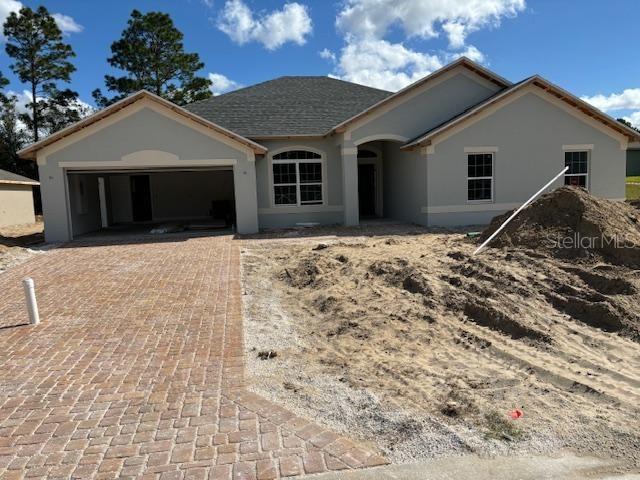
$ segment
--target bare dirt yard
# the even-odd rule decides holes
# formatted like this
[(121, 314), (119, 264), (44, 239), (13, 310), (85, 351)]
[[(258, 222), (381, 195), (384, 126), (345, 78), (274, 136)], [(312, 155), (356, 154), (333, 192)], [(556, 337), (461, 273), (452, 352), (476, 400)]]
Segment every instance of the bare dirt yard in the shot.
[[(631, 469), (640, 468), (640, 210), (628, 205), (594, 199), (576, 189), (564, 188), (545, 196), (526, 209), (493, 246), (477, 256), (471, 255), (480, 241), (461, 232), (427, 230), (416, 226), (387, 225), (331, 230), (324, 228), (259, 236), (245, 241), (242, 255), (248, 383), (260, 393), (285, 404), (297, 412), (378, 447), (393, 463), (474, 452), (482, 455), (554, 453), (564, 451), (620, 459)], [(588, 236), (593, 243), (559, 247), (560, 238)], [(517, 408), (524, 416), (515, 420), (509, 415)], [(615, 249), (607, 239), (619, 241)]]
[(38, 221), (34, 223), (4, 227), (0, 227), (0, 273), (12, 266), (23, 262), (42, 251), (37, 247), (44, 242), (42, 218)]

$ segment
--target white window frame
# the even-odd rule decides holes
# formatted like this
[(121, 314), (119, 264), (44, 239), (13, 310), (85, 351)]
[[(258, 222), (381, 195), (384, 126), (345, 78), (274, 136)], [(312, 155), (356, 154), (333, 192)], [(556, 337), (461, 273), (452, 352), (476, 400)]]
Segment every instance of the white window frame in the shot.
[(563, 148), (562, 168), (566, 168), (566, 153), (571, 153), (582, 152), (586, 153), (587, 157), (587, 174), (575, 174), (565, 173), (563, 180), (563, 186), (565, 177), (578, 177), (585, 176), (585, 186), (584, 188), (588, 191), (590, 191), (590, 180), (591, 160), (591, 148), (585, 148), (589, 146), (585, 145), (586, 146), (575, 146), (578, 148)]
[[(326, 193), (326, 179), (325, 156), (323, 152), (316, 149), (304, 146), (291, 146), (274, 151), (269, 154), (269, 181), (271, 205), (274, 208), (311, 207), (317, 207), (327, 204)], [(274, 184), (274, 164), (295, 164), (296, 176), (296, 183), (290, 183)], [(321, 167), (321, 182), (317, 182), (301, 184), (299, 163), (319, 163)], [(286, 204), (276, 204), (275, 197), (275, 186), (296, 186), (296, 203)], [(321, 185), (322, 202), (308, 201), (302, 203), (300, 192), (300, 185)], [(274, 159), (273, 157), (279, 154), (298, 150), (308, 151), (320, 155), (319, 159)]]
[[(468, 204), (485, 204), (494, 203), (495, 195), (495, 179), (496, 153), (497, 149), (493, 150), (485, 149), (480, 149), (477, 151), (472, 151), (465, 149), (465, 168), (467, 173), (466, 177), (465, 194)], [(469, 161), (469, 155), (486, 155), (491, 155), (492, 176), (476, 177), (471, 177), (468, 175)], [(491, 182), (491, 199), (469, 200), (469, 180), (485, 180), (490, 178)]]

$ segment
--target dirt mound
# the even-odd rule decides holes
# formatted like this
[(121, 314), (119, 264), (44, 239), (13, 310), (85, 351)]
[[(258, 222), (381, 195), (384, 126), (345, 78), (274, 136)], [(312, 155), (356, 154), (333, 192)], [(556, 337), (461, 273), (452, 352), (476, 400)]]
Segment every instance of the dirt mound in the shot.
[[(248, 339), (258, 350), (277, 349), (278, 357), (268, 362), (256, 362), (250, 369), (264, 388), (314, 417), (327, 418), (341, 428), (375, 440), (392, 459), (406, 430), (383, 413), (382, 421), (389, 431), (381, 432), (364, 419), (362, 404), (378, 405), (370, 402), (336, 402), (336, 391), (349, 396), (369, 392), (407, 418), (427, 417), (452, 434), (446, 440), (415, 428), (408, 435), (416, 456), (428, 456), (436, 445), (460, 445), (467, 451), (498, 453), (494, 448), (555, 451), (563, 445), (587, 453), (596, 445), (626, 458), (638, 458), (640, 381), (640, 271), (606, 260), (603, 253), (595, 252), (603, 261), (574, 261), (533, 248), (533, 233), (516, 239), (523, 247), (494, 250), (474, 257), (475, 241), (460, 233), (434, 233), (410, 236), (359, 238), (316, 241), (257, 243), (243, 257), (245, 263), (248, 299), (260, 298)], [(556, 210), (541, 208), (529, 212), (518, 228), (565, 232), (588, 231), (589, 221), (606, 234), (617, 228), (600, 217), (621, 217), (624, 205), (614, 204), (615, 212), (585, 194), (565, 189), (558, 193), (574, 201), (573, 211), (580, 210), (580, 221), (570, 224), (566, 218), (550, 223), (570, 210), (567, 200), (555, 201)], [(515, 423), (506, 414), (517, 407), (527, 413)], [(517, 424), (524, 434), (517, 437), (505, 428)], [(296, 393), (284, 384), (295, 383)]]
[[(640, 269), (640, 211), (631, 205), (619, 202), (595, 198), (583, 189), (574, 187), (563, 187), (546, 194), (523, 210), (490, 245), (496, 247), (513, 246), (545, 251), (559, 258), (603, 258), (613, 263)], [(490, 226), (481, 235), (480, 240), (484, 241), (505, 221), (512, 212), (493, 218)]]

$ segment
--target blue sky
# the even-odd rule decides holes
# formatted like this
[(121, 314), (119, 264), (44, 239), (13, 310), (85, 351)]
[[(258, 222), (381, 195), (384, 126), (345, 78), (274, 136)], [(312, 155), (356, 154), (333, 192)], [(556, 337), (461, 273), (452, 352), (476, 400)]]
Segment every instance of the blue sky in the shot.
[[(536, 72), (616, 116), (625, 116), (640, 125), (640, 59), (637, 36), (640, 2), (636, 0), (470, 0), (289, 0), (115, 0), (105, 3), (82, 0), (47, 0), (40, 2), (22, 0), (22, 4), (35, 7), (43, 3), (58, 19), (77, 55), (72, 85), (84, 101), (92, 103), (90, 91), (103, 85), (103, 75), (111, 71), (106, 61), (111, 42), (118, 38), (133, 8), (168, 12), (185, 35), (185, 49), (199, 53), (206, 66), (201, 75), (213, 74), (217, 93), (283, 75), (330, 75), (395, 91), (464, 53), (514, 82)], [(9, 71), (10, 60), (3, 51), (0, 55), (0, 70), (12, 80), (10, 88), (19, 94), (23, 89)], [(0, 0), (0, 18), (20, 6), (19, 0)]]

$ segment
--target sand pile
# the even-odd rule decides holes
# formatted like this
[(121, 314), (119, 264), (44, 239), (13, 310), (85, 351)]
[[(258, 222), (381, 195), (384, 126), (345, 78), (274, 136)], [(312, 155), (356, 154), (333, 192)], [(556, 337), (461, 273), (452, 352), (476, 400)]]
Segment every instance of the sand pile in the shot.
[[(597, 199), (581, 188), (573, 187), (563, 187), (544, 195), (520, 213), (490, 245), (495, 247), (514, 246), (552, 253), (555, 257), (568, 258), (605, 259), (610, 262), (635, 268), (640, 268), (640, 211), (629, 204), (602, 199)], [(488, 238), (506, 219), (512, 212), (494, 218), (488, 229), (483, 233), (481, 240)]]

